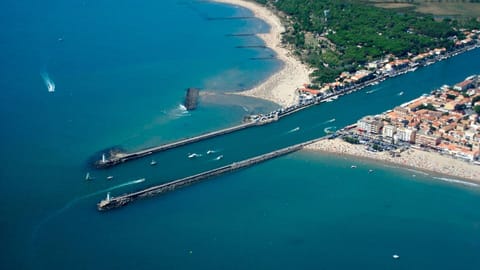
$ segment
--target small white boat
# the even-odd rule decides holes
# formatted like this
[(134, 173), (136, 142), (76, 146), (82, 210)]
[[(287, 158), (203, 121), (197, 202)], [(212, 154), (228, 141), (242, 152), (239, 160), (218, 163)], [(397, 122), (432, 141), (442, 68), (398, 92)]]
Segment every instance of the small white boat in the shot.
[(154, 160), (153, 159), (150, 163), (151, 166), (153, 166), (157, 164), (158, 163)]
[(402, 91), (398, 93), (398, 96), (401, 96), (405, 93)]
[(107, 176), (107, 180), (112, 180), (113, 178), (113, 176)]
[(92, 179), (90, 175), (88, 171), (85, 177), (85, 180), (92, 180)]
[(393, 257), (391, 258), (395, 259), (399, 259), (401, 257), (399, 255), (395, 254), (391, 256)]
[(300, 127), (296, 127), (293, 129), (289, 131), (291, 132), (295, 132), (300, 130)]
[(374, 171), (371, 169), (370, 168), (369, 173), (372, 173)]
[(188, 159), (189, 157), (190, 159), (200, 157), (201, 155), (196, 153), (192, 153), (188, 155)]
[(355, 165), (351, 165), (352, 170), (353, 168), (357, 168), (357, 166)]
[(206, 154), (208, 155), (216, 152), (213, 150), (207, 150)]
[(215, 160), (219, 160), (223, 158), (223, 155), (220, 155), (216, 157)]

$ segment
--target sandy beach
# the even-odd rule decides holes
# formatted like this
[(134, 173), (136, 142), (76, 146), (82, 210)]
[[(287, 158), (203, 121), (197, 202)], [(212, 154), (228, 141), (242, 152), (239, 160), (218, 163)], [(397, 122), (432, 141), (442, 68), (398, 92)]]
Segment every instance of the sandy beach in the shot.
[(337, 154), (342, 155), (356, 157), (371, 159), (393, 164), (402, 167), (411, 168), (429, 173), (433, 173), (439, 175), (443, 175), (450, 178), (461, 179), (480, 184), (480, 166), (472, 164), (447, 156), (443, 156), (439, 154), (414, 149), (410, 149), (402, 153), (400, 157), (393, 157), (387, 152), (368, 152), (363, 145), (354, 145), (337, 138), (332, 140), (323, 140), (314, 144), (307, 146), (306, 149)]
[(289, 106), (296, 103), (295, 89), (299, 88), (304, 84), (310, 82), (309, 75), (311, 71), (308, 67), (292, 56), (290, 52), (282, 46), (281, 39), (281, 35), (285, 30), (279, 18), (272, 12), (268, 9), (256, 3), (243, 0), (211, 0), (214, 2), (225, 3), (240, 6), (248, 9), (252, 11), (254, 16), (264, 21), (271, 26), (269, 33), (257, 34), (265, 43), (267, 47), (271, 49), (277, 54), (277, 58), (283, 62), (283, 67), (279, 71), (257, 86), (252, 89), (241, 92), (239, 94), (267, 100), (274, 102), (282, 106)]

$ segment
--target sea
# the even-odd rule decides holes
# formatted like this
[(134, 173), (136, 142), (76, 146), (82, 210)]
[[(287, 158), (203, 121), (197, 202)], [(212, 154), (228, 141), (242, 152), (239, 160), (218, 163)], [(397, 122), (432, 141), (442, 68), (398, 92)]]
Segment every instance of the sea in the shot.
[[(91, 164), (110, 148), (130, 151), (238, 124), (246, 114), (264, 113), (279, 107), (273, 103), (231, 94), (260, 83), (281, 68), (281, 62), (272, 58), (273, 50), (255, 47), (264, 43), (253, 34), (267, 32), (269, 27), (244, 8), (204, 1), (183, 0), (143, 1), (121, 0), (46, 0), (5, 0), (0, 2), (0, 124), (0, 211), (0, 269), (480, 269), (480, 186), (459, 181), (373, 162), (306, 151), (301, 151), (248, 168), (227, 174), (163, 195), (138, 201), (123, 208), (105, 212), (98, 212), (95, 205), (109, 194), (115, 196), (210, 169), (324, 135), (328, 131), (353, 123), (363, 115), (380, 113), (446, 84), (453, 84), (480, 72), (480, 50), (475, 50), (364, 89), (334, 101), (306, 109), (272, 124), (249, 129), (160, 153), (106, 170), (95, 169)], [(201, 88), (201, 98), (197, 110), (188, 112), (182, 105), (188, 87)], [(187, 158), (195, 152), (197, 158)]]

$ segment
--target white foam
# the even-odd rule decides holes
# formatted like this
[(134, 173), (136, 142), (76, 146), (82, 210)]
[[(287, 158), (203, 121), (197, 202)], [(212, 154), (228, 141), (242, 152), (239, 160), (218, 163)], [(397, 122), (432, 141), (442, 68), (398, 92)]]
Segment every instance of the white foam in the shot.
[(190, 116), (190, 114), (186, 107), (182, 104), (178, 104), (178, 106), (170, 110), (167, 114), (174, 117), (175, 118), (183, 117), (186, 116)]
[(407, 170), (413, 172), (424, 175), (428, 176), (429, 174), (425, 172), (413, 169), (407, 168)]
[(465, 181), (457, 179), (442, 177), (432, 177), (435, 179), (452, 183), (462, 184), (463, 185), (475, 187), (479, 187), (480, 185), (478, 184)]
[(184, 104), (179, 104), (178, 107), (179, 110), (185, 113), (188, 113), (188, 111), (186, 107), (187, 106), (182, 105)]

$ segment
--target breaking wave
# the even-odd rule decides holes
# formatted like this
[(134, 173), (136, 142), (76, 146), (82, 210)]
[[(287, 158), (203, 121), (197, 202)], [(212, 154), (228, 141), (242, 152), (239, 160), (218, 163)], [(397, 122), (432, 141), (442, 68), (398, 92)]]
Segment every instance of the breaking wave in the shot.
[(475, 183), (465, 181), (457, 179), (442, 177), (433, 177), (434, 179), (443, 181), (453, 183), (460, 184), (468, 186), (476, 187), (480, 187), (480, 185)]

